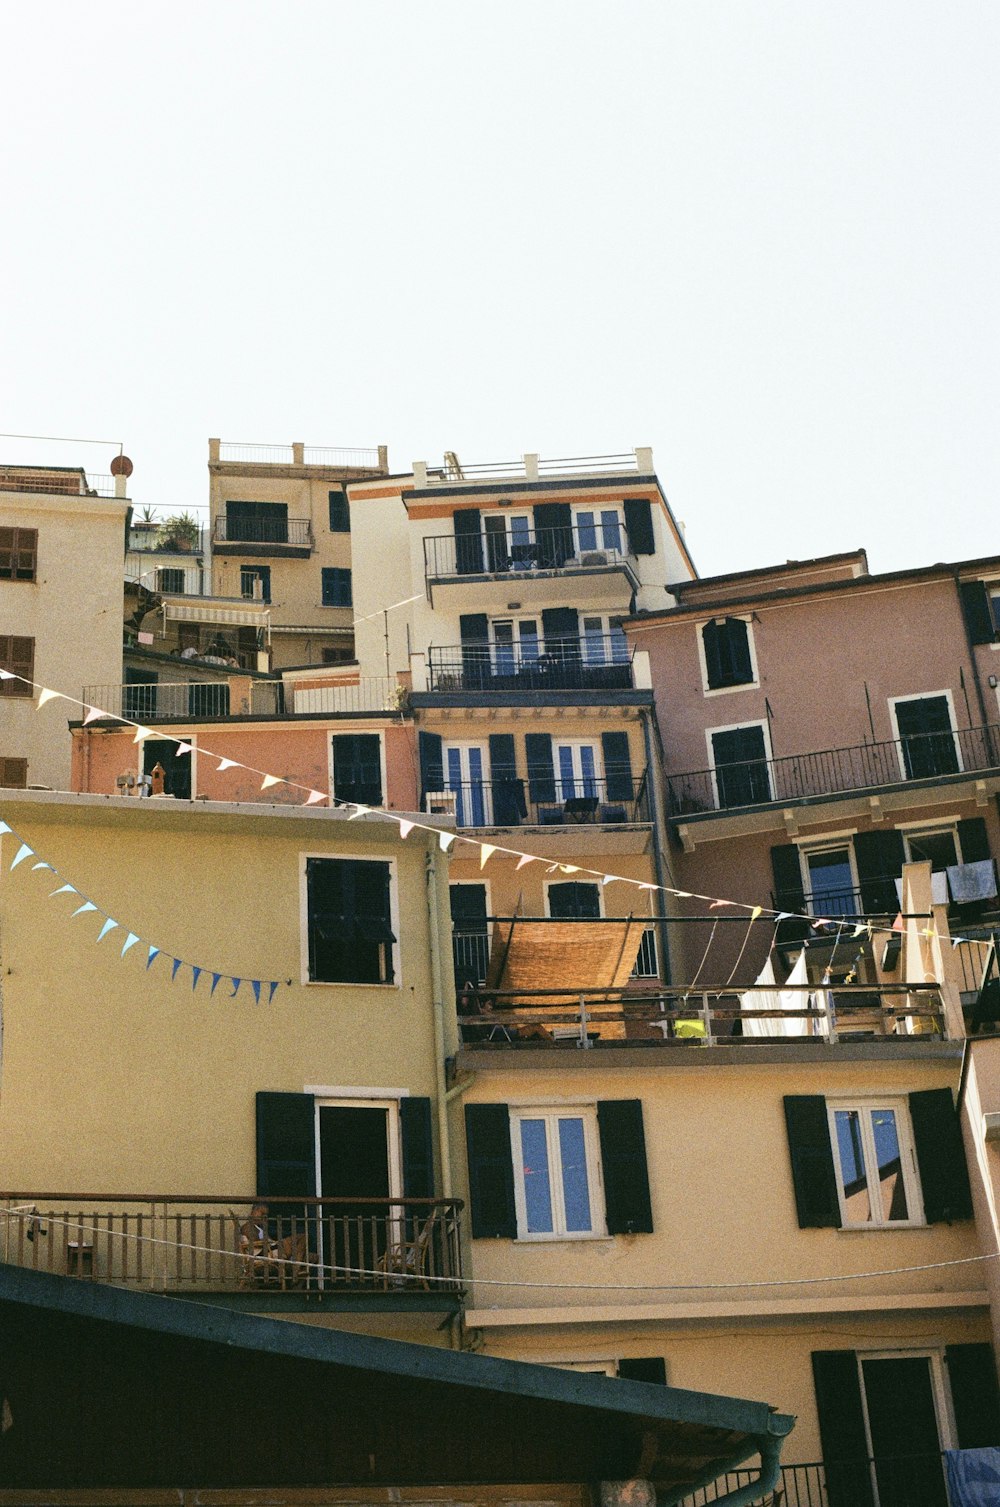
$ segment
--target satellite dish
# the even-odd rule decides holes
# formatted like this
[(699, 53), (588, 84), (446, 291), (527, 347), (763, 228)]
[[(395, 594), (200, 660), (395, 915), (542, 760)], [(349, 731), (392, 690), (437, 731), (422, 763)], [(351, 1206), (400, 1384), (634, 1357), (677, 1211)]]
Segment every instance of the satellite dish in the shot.
[(110, 474), (114, 476), (122, 475), (126, 478), (130, 477), (133, 471), (133, 464), (128, 456), (119, 453), (111, 462), (110, 467)]

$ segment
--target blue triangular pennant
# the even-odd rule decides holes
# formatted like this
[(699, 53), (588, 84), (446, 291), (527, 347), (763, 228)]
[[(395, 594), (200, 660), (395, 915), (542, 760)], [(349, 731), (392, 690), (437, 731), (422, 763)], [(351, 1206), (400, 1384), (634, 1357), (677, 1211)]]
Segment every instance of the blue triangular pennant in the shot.
[(118, 922), (109, 917), (104, 923), (96, 941), (100, 942), (111, 930), (118, 928)]
[(12, 833), (12, 829), (6, 822), (0, 821), (0, 834), (7, 834)]
[(274, 995), (279, 985), (278, 981), (273, 981), (269, 983), (269, 992), (268, 1001), (269, 1005), (273, 1001)]
[(150, 945), (146, 967), (148, 970), (155, 959), (160, 953), (160, 949), (154, 945)]
[(261, 985), (261, 981), (252, 979), (251, 984), (255, 999), (255, 1003), (259, 1004), (260, 1000)]
[(11, 871), (15, 868), (26, 858), (30, 856), (34, 856), (34, 850), (30, 848), (27, 844), (22, 843), (15, 857), (10, 866)]
[(171, 981), (175, 980), (180, 967), (182, 966), (182, 960), (176, 957), (173, 961), (171, 976)]
[(32, 865), (32, 871), (47, 870), (54, 873), (55, 871), (52, 865), (45, 861), (39, 861)]
[(193, 975), (192, 990), (195, 991), (202, 969), (199, 967), (192, 965)]
[(241, 978), (232, 977), (232, 981), (234, 984), (234, 988), (230, 996), (231, 999), (236, 997), (239, 991), (240, 986), (242, 982)]
[(210, 997), (213, 995), (221, 979), (222, 975), (219, 973), (212, 973), (212, 982), (210, 992)]

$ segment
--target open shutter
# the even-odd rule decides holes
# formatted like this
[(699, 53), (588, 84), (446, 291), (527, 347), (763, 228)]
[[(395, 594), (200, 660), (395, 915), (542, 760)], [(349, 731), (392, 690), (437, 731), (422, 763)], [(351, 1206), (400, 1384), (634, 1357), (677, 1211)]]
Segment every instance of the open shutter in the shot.
[(989, 844), (985, 820), (981, 816), (959, 820), (957, 827), (962, 863), (970, 863), (988, 860), (992, 857)]
[(880, 914), (895, 915), (899, 909), (899, 901), (894, 881), (901, 876), (905, 855), (903, 839), (898, 830), (859, 832), (854, 836), (854, 849), (860, 885), (862, 909), (865, 915)]
[(602, 732), (601, 738), (605, 780), (606, 800), (611, 801), (632, 801), (634, 794), (628, 734), (622, 730)]
[(796, 919), (805, 911), (805, 893), (802, 878), (799, 848), (794, 844), (780, 844), (770, 848), (773, 883), (773, 901), (777, 910), (795, 913), (792, 918), (779, 922), (775, 937), (776, 945), (783, 946), (800, 941), (810, 933), (810, 923), (804, 919)]
[(487, 614), (462, 614), (460, 618), (460, 638), (462, 654), (463, 690), (474, 690), (488, 683), (491, 674), (489, 640), (489, 622)]
[(403, 1197), (433, 1199), (434, 1191), (432, 1114), (431, 1099), (426, 1097), (404, 1097), (399, 1102), (401, 1130)]
[(644, 1358), (622, 1358), (618, 1363), (618, 1377), (660, 1385), (667, 1385), (665, 1358), (660, 1356)]
[(418, 735), (418, 741), (421, 781), (421, 798), (422, 804), (428, 792), (440, 792), (444, 787), (443, 742), (441, 735), (421, 730)]
[(959, 1449), (989, 1448), (1000, 1444), (1000, 1399), (994, 1353), (990, 1342), (949, 1345), (944, 1352), (948, 1370)]
[(598, 1101), (597, 1110), (606, 1206), (608, 1234), (652, 1233), (653, 1229), (641, 1100), (636, 1100)]
[(256, 1095), (256, 1130), (257, 1194), (264, 1198), (272, 1196), (315, 1196), (316, 1190), (314, 1098), (310, 1094), (260, 1091)]
[(578, 648), (579, 642), (579, 615), (575, 608), (559, 607), (542, 610), (542, 627), (545, 652), (566, 654), (568, 643)]
[(630, 550), (634, 555), (647, 555), (655, 553), (655, 540), (652, 523), (652, 514), (650, 501), (646, 498), (625, 498), (624, 503), (624, 515)]
[(514, 736), (510, 734), (490, 734), (489, 739), (489, 749), (493, 821), (498, 826), (518, 825), (527, 815), (522, 781), (517, 777), (515, 743)]
[(533, 517), (537, 563), (540, 568), (560, 568), (574, 553), (574, 542), (572, 524), (572, 511), (569, 503), (539, 503), (533, 507)]
[(507, 1104), (470, 1104), (465, 1107), (467, 1149), (469, 1171), (472, 1236), (476, 1238), (516, 1238), (517, 1233), (509, 1110)]
[(528, 733), (525, 737), (525, 744), (530, 798), (533, 803), (554, 803), (556, 798), (551, 735), (546, 733)]
[(840, 1227), (841, 1221), (836, 1178), (825, 1097), (818, 1095), (785, 1096), (783, 1101), (798, 1222), (800, 1228)]
[(459, 574), (483, 574), (483, 561), (481, 535), (481, 517), (479, 508), (457, 510), (454, 515), (454, 523), (456, 547), (456, 569)]
[(856, 1353), (850, 1350), (812, 1352), (812, 1366), (829, 1507), (874, 1507), (867, 1441)]
[(969, 635), (973, 644), (992, 643), (996, 635), (990, 598), (985, 582), (980, 581), (969, 581), (959, 583), (961, 607)]
[(970, 1188), (960, 1125), (950, 1088), (942, 1088), (911, 1093), (908, 1099), (926, 1220), (930, 1223), (973, 1218)]

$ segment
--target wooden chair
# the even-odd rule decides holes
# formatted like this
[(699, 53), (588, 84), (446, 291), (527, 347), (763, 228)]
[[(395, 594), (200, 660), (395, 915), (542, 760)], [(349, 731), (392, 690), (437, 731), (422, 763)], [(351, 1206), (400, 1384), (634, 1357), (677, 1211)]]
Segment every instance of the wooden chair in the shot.
[[(385, 1287), (390, 1286), (390, 1278), (397, 1277), (397, 1284), (418, 1280), (425, 1290), (429, 1290), (428, 1267), (432, 1242), (439, 1215), (435, 1208), (421, 1224), (414, 1222), (412, 1236), (408, 1237), (403, 1233), (389, 1244), (377, 1263), (377, 1268), (383, 1277)], [(405, 1215), (400, 1222), (405, 1230)]]
[(268, 1238), (266, 1232), (262, 1238), (253, 1237), (248, 1230), (249, 1220), (241, 1221), (237, 1213), (230, 1208), (229, 1212), (234, 1224), (240, 1261), (239, 1288), (243, 1290), (284, 1285), (284, 1262), (281, 1258), (277, 1245)]

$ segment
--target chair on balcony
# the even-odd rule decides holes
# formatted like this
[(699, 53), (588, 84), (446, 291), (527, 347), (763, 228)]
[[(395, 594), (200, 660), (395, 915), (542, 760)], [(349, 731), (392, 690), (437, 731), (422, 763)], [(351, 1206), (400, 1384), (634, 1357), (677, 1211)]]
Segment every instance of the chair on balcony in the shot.
[(228, 1210), (237, 1230), (240, 1265), (239, 1286), (241, 1290), (271, 1287), (286, 1288), (304, 1286), (308, 1269), (307, 1237), (303, 1232), (278, 1239), (271, 1238), (267, 1226), (267, 1209), (265, 1205), (255, 1204), (248, 1219), (242, 1222), (234, 1210)]
[(420, 1284), (425, 1291), (430, 1289), (428, 1270), (434, 1234), (439, 1220), (438, 1210), (434, 1208), (424, 1220), (411, 1216), (402, 1218), (397, 1227), (397, 1237), (392, 1239), (378, 1261), (377, 1268), (383, 1278), (383, 1287)]

